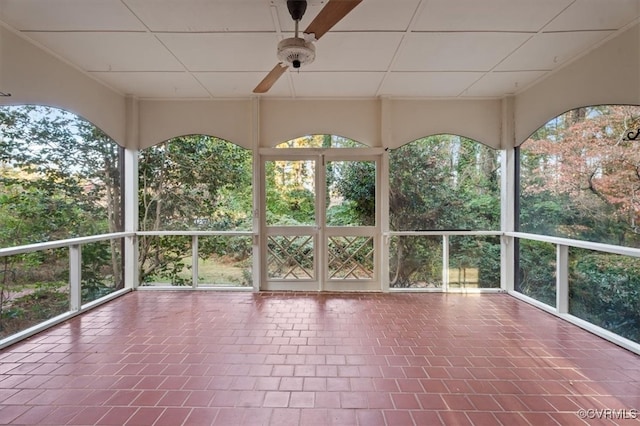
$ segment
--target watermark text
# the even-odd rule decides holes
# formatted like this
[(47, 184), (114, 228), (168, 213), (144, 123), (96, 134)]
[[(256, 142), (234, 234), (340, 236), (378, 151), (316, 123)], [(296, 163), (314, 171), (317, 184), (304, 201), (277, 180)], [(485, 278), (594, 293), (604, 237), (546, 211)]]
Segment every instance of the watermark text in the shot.
[(630, 419), (632, 420), (640, 418), (639, 410), (635, 409), (613, 409), (605, 408), (603, 409), (582, 409), (578, 410), (577, 415), (582, 419), (596, 419), (611, 420)]

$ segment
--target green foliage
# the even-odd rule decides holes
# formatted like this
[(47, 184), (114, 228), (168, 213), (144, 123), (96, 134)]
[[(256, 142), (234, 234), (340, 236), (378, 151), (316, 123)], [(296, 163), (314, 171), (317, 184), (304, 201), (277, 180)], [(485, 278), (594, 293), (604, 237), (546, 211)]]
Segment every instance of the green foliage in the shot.
[[(251, 210), (251, 180), (252, 176), (251, 159), (251, 152), (236, 145), (212, 137), (201, 135), (194, 135), (176, 138), (142, 151), (139, 158), (140, 223), (143, 230), (176, 230), (187, 229), (214, 230), (219, 229), (221, 225), (228, 229), (231, 223), (232, 228), (245, 224)], [(226, 215), (216, 216), (216, 211), (232, 206), (237, 207)]]
[[(121, 230), (120, 163), (120, 149), (108, 136), (91, 124), (73, 114), (53, 108), (33, 106), (0, 107), (0, 248), (117, 231)], [(3, 257), (0, 287), (0, 318), (11, 318), (13, 324), (22, 324), (22, 316), (44, 318), (61, 310), (57, 306), (58, 292), (44, 289), (44, 284), (34, 291), (34, 282), (50, 282), (57, 279), (67, 280), (68, 259), (63, 265), (56, 251), (43, 251), (17, 256)], [(108, 249), (94, 250), (90, 247), (83, 252), (83, 273), (87, 286), (83, 291), (100, 294), (100, 275), (110, 271), (112, 285), (122, 286), (122, 274), (117, 252)], [(12, 324), (2, 323), (3, 328), (12, 328)], [(29, 309), (20, 306), (22, 302), (29, 304)], [(23, 290), (28, 294), (16, 298)], [(34, 313), (37, 309), (42, 315)]]
[[(166, 230), (250, 230), (252, 226), (252, 161), (251, 152), (234, 144), (212, 137), (201, 135), (191, 135), (173, 139), (142, 151), (139, 158), (139, 210), (141, 230), (151, 231)], [(167, 279), (174, 285), (185, 285), (189, 283), (181, 274), (185, 267), (184, 259), (191, 255), (190, 240), (178, 237), (151, 237), (143, 236), (140, 240), (140, 279), (143, 284)], [(221, 253), (227, 248), (221, 240), (213, 239), (200, 247), (199, 254), (203, 257)], [(237, 253), (247, 254), (250, 246), (238, 248)]]
[(59, 281), (49, 281), (47, 282), (38, 282), (32, 285), (34, 290), (11, 301), (11, 304), (2, 311), (0, 318), (0, 336), (7, 336), (15, 333), (69, 311), (69, 305), (68, 292), (64, 290), (66, 283)]
[[(491, 230), (499, 228), (500, 206), (497, 152), (471, 140), (450, 135), (439, 135), (418, 140), (392, 151), (390, 155), (390, 228), (397, 231), (412, 230), (444, 230), (455, 229)], [(397, 240), (391, 267), (391, 285), (397, 287), (410, 287), (413, 283), (440, 280), (432, 267), (427, 268), (428, 273), (418, 274), (420, 259), (430, 258), (429, 253), (435, 249), (434, 242), (424, 238), (417, 239), (401, 237)], [(463, 243), (466, 239), (457, 239), (462, 246), (452, 245), (450, 261), (452, 265), (469, 265), (469, 259), (479, 259), (485, 255), (488, 263), (483, 266), (486, 276), (482, 278), (482, 285), (493, 287), (499, 284), (499, 279), (492, 283), (488, 280), (499, 278), (495, 271), (499, 269), (499, 256), (495, 256), (495, 247), (477, 242)]]
[(349, 221), (344, 213), (341, 221), (346, 224), (356, 224), (362, 226), (375, 226), (376, 180), (376, 176), (375, 163), (370, 161), (351, 161), (347, 162), (341, 162), (332, 169), (333, 188), (343, 197), (347, 200), (346, 205), (342, 207), (343, 212), (346, 211), (357, 219)]
[(632, 106), (596, 106), (569, 111), (546, 124), (519, 148), (521, 173), (520, 216), (520, 231), (635, 247), (640, 247), (640, 232), (637, 224), (640, 216), (637, 194), (640, 189), (640, 153), (636, 142), (625, 140), (627, 132), (640, 126), (640, 108)]
[[(540, 129), (520, 148), (521, 182), (520, 205), (520, 231), (640, 248), (638, 192), (640, 188), (640, 156), (637, 143), (625, 140), (628, 131), (636, 129), (640, 126), (640, 108), (632, 106), (598, 106), (572, 110), (552, 120)], [(638, 264), (636, 259), (575, 249), (571, 249), (570, 274), (570, 313), (635, 341), (640, 341), (639, 296), (640, 285)], [(555, 250), (552, 244), (521, 241), (518, 290), (552, 306), (556, 305), (555, 284)]]
[(518, 278), (516, 284), (516, 290), (530, 297), (552, 306), (556, 306), (556, 288), (555, 273), (556, 251), (555, 246), (549, 243), (530, 240), (521, 240), (519, 242), (519, 261)]
[(585, 250), (571, 249), (572, 261), (570, 267), (570, 313), (613, 332), (636, 342), (640, 343), (640, 273), (640, 261), (635, 258), (592, 252)]
[(440, 237), (428, 237), (396, 236), (390, 240), (390, 260), (389, 264), (390, 278), (390, 286), (397, 288), (419, 287), (432, 288), (440, 288), (442, 284), (442, 243)]

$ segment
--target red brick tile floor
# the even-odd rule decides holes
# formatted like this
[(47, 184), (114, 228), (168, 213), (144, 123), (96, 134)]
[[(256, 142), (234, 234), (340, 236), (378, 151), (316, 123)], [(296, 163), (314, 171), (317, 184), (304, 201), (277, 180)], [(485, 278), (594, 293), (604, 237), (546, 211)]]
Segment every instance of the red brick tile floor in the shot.
[[(0, 424), (115, 425), (530, 425), (638, 424), (634, 410), (640, 409), (640, 357), (509, 296), (501, 295), (305, 293), (259, 293), (138, 291), (126, 295), (0, 352)], [(583, 420), (578, 410), (588, 410)]]

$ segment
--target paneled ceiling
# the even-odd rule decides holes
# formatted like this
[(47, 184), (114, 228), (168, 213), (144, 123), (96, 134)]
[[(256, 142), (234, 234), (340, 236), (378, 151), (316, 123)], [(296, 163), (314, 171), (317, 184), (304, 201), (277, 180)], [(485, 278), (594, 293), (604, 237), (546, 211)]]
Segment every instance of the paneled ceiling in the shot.
[[(298, 70), (289, 69), (262, 98), (369, 98), (382, 96), (410, 98), (492, 98), (517, 93), (635, 23), (640, 16), (640, 0), (365, 0), (316, 43), (316, 61)], [(294, 26), (284, 0), (0, 0), (0, 21), (26, 38), (122, 94), (130, 94), (143, 99), (216, 99), (252, 97), (254, 88), (277, 62), (276, 45), (281, 39), (293, 36)], [(299, 28), (304, 29), (329, 0), (309, 0), (309, 6)]]

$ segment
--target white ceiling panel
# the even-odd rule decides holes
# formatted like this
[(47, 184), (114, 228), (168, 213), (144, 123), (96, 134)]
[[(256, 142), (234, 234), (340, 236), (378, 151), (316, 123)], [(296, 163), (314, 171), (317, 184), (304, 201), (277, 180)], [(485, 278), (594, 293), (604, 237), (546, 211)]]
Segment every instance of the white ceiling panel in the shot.
[(457, 97), (468, 87), (481, 77), (484, 73), (474, 72), (393, 72), (388, 75), (384, 82), (379, 94), (384, 95), (406, 97)]
[(145, 27), (120, 0), (60, 0), (54, 1), (32, 0), (0, 0), (0, 19), (15, 28), (24, 31), (76, 31), (80, 30), (103, 31), (146, 31)]
[(426, 4), (413, 29), (417, 31), (523, 31), (534, 32), (539, 30), (570, 4), (572, 0), (434, 0), (430, 0)]
[(282, 77), (290, 77), (293, 82), (296, 97), (373, 97), (385, 73), (364, 72), (294, 72)]
[(551, 70), (589, 48), (612, 33), (605, 31), (591, 31), (589, 32), (573, 32), (545, 33), (539, 34), (530, 39), (519, 49), (496, 68), (496, 70), (501, 71), (534, 70)]
[(229, 34), (159, 34), (158, 37), (190, 71), (270, 71), (277, 62), (276, 49), (278, 38), (272, 34), (250, 33)]
[(577, 0), (543, 30), (548, 31), (601, 30), (617, 29), (622, 27), (640, 16), (640, 0)]
[[(241, 97), (252, 91), (257, 84), (265, 77), (266, 72), (248, 72), (244, 73), (236, 72), (199, 72), (193, 74), (208, 91), (215, 98), (221, 97), (226, 98), (236, 98)], [(288, 97), (292, 94), (287, 76), (285, 73), (268, 92), (268, 96)]]
[[(353, 31), (371, 31), (374, 29), (377, 31), (403, 31), (407, 30), (414, 14), (421, 0), (364, 0), (349, 14), (333, 27), (332, 31), (338, 32)], [(312, 10), (313, 17), (316, 14)]]
[[(369, 31), (373, 28), (379, 31), (403, 31), (407, 29), (420, 0), (365, 0), (357, 6), (344, 18), (333, 27), (331, 31), (336, 32), (363, 31)], [(295, 30), (294, 24), (286, 6), (286, 0), (271, 0), (277, 8), (277, 16), (282, 30), (291, 33)], [(300, 31), (304, 31), (323, 7), (327, 0), (310, 0), (307, 9), (299, 27)]]
[[(640, 0), (364, 0), (317, 42), (316, 61), (298, 71), (288, 70), (268, 92), (259, 96), (286, 98), (323, 97), (501, 97), (539, 80), (640, 18)], [(276, 48), (281, 39), (292, 35), (294, 26), (284, 0), (0, 0), (0, 25), (6, 26), (120, 91), (144, 98), (250, 98), (257, 95), (251, 91), (277, 63)], [(303, 31), (330, 0), (308, 0), (308, 7), (300, 26)]]
[(89, 71), (180, 71), (184, 69), (168, 50), (158, 41), (154, 35), (145, 33), (100, 32), (67, 32), (41, 33), (28, 33), (35, 40), (64, 58), (78, 65), (81, 69)]
[[(316, 44), (316, 60), (306, 68), (310, 71), (386, 71), (402, 39), (402, 34), (398, 33), (335, 33), (329, 32), (320, 40)], [(273, 58), (276, 59), (276, 46), (273, 45)]]
[(401, 49), (393, 69), (399, 71), (487, 71), (491, 69), (530, 37), (530, 34), (514, 33), (414, 33), (410, 34)]
[(189, 74), (185, 72), (176, 72), (172, 73), (162, 72), (98, 72), (91, 74), (124, 94), (130, 94), (135, 95), (141, 98), (206, 98), (210, 97), (209, 93)]
[(134, 13), (143, 20), (151, 31), (162, 32), (202, 32), (206, 31), (217, 32), (242, 31), (275, 31), (270, 11), (270, 2), (266, 0), (155, 0), (124, 0)]
[(545, 74), (543, 71), (516, 71), (512, 72), (493, 72), (485, 74), (483, 77), (462, 93), (462, 96), (477, 97), (500, 97), (506, 94), (514, 94)]

